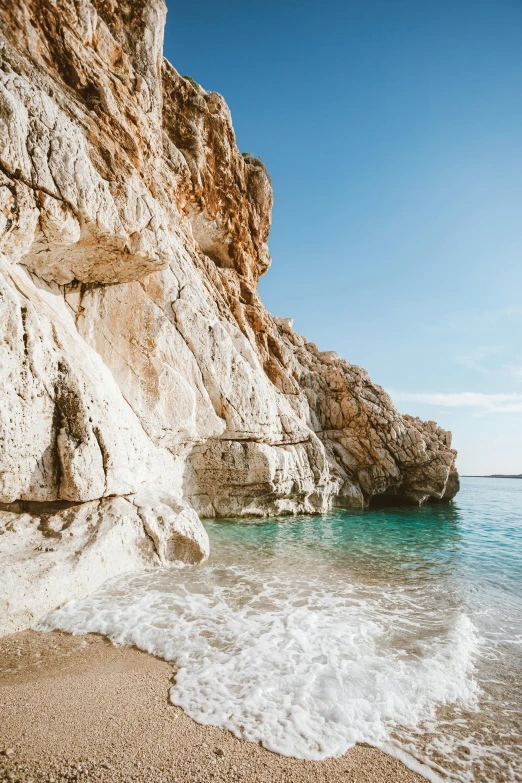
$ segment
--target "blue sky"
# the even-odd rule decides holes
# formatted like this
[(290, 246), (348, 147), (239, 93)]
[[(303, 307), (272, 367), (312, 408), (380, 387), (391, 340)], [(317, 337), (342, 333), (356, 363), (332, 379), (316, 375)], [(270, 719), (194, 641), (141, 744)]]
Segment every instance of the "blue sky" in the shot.
[(219, 3), (203, 0), (193, 4), (169, 3), (164, 53), (178, 70), (225, 97), (231, 109), (239, 148), (262, 157), (273, 179), (275, 201), (270, 246), (274, 264), (259, 285), (265, 304), (274, 315), (294, 317), (294, 327), (324, 350), (332, 350), (369, 371), (372, 378), (391, 393), (400, 411), (434, 420), (453, 432), (461, 473), (522, 472), (522, 51), (520, 46), (521, 0), (331, 0), (223, 0)]

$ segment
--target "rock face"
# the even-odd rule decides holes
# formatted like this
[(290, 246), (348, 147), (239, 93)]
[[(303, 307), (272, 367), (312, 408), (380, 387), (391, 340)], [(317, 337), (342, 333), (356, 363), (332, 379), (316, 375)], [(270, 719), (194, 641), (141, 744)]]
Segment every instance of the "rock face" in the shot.
[(291, 319), (271, 317), (259, 298), (256, 284), (271, 262), (267, 246), (272, 204), (271, 182), (262, 162), (237, 150), (229, 109), (221, 96), (183, 79), (161, 55), (165, 7), (162, 0), (0, 0), (0, 505), (1, 594), (0, 631), (18, 630), (62, 601), (87, 593), (111, 575), (148, 564), (204, 561), (209, 543), (198, 516), (217, 517), (322, 512), (333, 506), (360, 507), (391, 496), (404, 503), (451, 499), (459, 489), (450, 434), (434, 424), (398, 414), (386, 392), (372, 383), (365, 371), (328, 352), (321, 352), (292, 329)]

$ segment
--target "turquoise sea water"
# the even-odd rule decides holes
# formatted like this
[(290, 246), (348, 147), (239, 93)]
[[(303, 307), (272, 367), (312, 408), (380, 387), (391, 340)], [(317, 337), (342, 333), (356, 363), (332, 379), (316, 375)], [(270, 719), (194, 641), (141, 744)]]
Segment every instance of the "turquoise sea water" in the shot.
[(368, 741), (396, 755), (434, 780), (447, 778), (484, 783), (522, 780), (522, 480), (463, 478), (461, 491), (453, 504), (336, 512), (325, 516), (276, 519), (262, 522), (226, 521), (205, 523), (211, 540), (211, 559), (206, 566), (136, 574), (113, 580), (88, 599), (69, 603), (48, 618), (46, 626), (81, 632), (96, 631), (109, 634), (117, 643), (134, 644), (175, 662), (179, 670), (170, 697), (198, 721), (225, 726), (238, 735), (261, 743), (277, 752), (309, 759), (341, 754), (357, 741)]

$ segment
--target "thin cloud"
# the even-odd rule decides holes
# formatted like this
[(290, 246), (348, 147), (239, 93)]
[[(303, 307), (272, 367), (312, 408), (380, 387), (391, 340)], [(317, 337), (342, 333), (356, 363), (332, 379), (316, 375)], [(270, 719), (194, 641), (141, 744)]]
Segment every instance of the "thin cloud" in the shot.
[(519, 320), (522, 316), (522, 306), (513, 305), (502, 308), (498, 308), (478, 311), (471, 309), (454, 311), (447, 320), (439, 323), (436, 331), (445, 333), (458, 331), (460, 333), (464, 331), (472, 333), (472, 330), (488, 324), (492, 326), (507, 320), (509, 324), (512, 319)]
[(481, 346), (470, 352), (469, 354), (456, 357), (455, 362), (473, 371), (483, 374), (490, 374), (492, 371), (490, 367), (485, 366), (488, 361), (491, 357), (499, 356), (504, 352), (502, 347), (495, 346)]
[(394, 401), (415, 403), (452, 408), (469, 408), (478, 412), (501, 413), (522, 413), (522, 393), (508, 393), (490, 394), (471, 392), (447, 393), (421, 393), (389, 392)]
[(518, 382), (522, 382), (522, 364), (520, 365), (506, 365), (504, 369), (505, 369), (514, 380)]

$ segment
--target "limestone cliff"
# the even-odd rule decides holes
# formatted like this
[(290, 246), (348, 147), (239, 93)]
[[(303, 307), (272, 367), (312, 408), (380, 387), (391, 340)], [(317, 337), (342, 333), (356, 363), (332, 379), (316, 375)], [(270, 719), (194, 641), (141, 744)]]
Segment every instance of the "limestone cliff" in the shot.
[(165, 8), (163, 0), (0, 0), (0, 505), (0, 624), (3, 632), (24, 627), (58, 603), (93, 589), (110, 575), (147, 564), (205, 560), (209, 543), (198, 517), (324, 512), (333, 506), (364, 507), (376, 497), (396, 496), (402, 501), (450, 500), (459, 488), (450, 435), (434, 423), (399, 415), (388, 395), (361, 370), (330, 352), (323, 353), (292, 330), (291, 320), (271, 317), (259, 298), (256, 284), (271, 262), (267, 246), (272, 204), (271, 181), (261, 161), (238, 152), (229, 111), (223, 98), (182, 78), (161, 55)]

